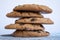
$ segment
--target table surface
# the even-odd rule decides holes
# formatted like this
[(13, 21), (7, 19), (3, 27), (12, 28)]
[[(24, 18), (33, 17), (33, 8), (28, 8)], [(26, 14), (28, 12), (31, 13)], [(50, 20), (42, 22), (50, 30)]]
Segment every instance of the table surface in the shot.
[(60, 36), (53, 36), (41, 37), (13, 37), (10, 35), (0, 35), (0, 40), (60, 40)]

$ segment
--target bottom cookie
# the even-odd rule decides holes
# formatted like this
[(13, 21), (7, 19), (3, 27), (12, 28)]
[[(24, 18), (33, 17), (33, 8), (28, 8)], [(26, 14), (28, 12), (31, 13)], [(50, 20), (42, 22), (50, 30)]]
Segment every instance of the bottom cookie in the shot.
[(16, 30), (12, 35), (12, 36), (19, 37), (37, 37), (48, 36), (49, 34), (49, 32), (45, 31), (24, 31)]

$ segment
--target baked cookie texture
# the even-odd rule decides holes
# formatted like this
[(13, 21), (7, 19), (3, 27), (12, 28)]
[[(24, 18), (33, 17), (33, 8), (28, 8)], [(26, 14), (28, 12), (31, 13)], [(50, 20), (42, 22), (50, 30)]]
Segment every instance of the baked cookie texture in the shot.
[(44, 5), (32, 4), (22, 4), (24, 5), (19, 5), (13, 8), (13, 11), (6, 14), (7, 17), (12, 18), (18, 18), (17, 21), (16, 19), (14, 24), (10, 24), (5, 26), (5, 29), (15, 29), (17, 30), (13, 32), (12, 35), (14, 37), (36, 37), (49, 36), (50, 33), (46, 31), (45, 30), (45, 26), (44, 28), (43, 24), (53, 24), (54, 22), (52, 20), (48, 18), (43, 18), (45, 17), (41, 14), (48, 14), (52, 13), (52, 9), (49, 7)]
[(32, 17), (43, 18), (43, 15), (39, 14), (41, 13), (29, 12), (19, 12), (13, 11), (15, 12), (11, 12), (6, 15), (8, 17), (16, 18), (23, 17)]
[(16, 37), (37, 37), (48, 36), (49, 34), (49, 32), (45, 31), (24, 31), (16, 30), (12, 35)]
[(12, 24), (8, 25), (4, 28), (9, 29), (14, 29), (25, 30), (43, 30), (46, 29), (42, 26), (44, 25), (39, 24), (41, 25), (38, 25), (34, 24), (36, 25), (32, 24)]
[(14, 8), (15, 11), (18, 11), (16, 10), (21, 11), (36, 11), (34, 12), (38, 11), (36, 12), (42, 12), (51, 13), (52, 11), (52, 9), (47, 6), (43, 5), (39, 5), (33, 4), (25, 4), (23, 5), (19, 5)]
[(23, 18), (16, 20), (16, 23), (29, 23), (40, 24), (53, 24), (53, 21), (48, 18)]

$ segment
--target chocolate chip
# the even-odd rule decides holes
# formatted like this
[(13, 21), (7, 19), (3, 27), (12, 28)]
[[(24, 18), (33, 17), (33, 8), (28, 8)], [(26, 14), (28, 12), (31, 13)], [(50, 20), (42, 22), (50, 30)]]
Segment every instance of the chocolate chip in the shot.
[(32, 17), (31, 21), (35, 21), (37, 19), (33, 18)]
[(46, 33), (50, 33), (48, 32), (46, 31)]
[(44, 32), (41, 30), (36, 31), (39, 33), (41, 33), (41, 31)]
[(20, 23), (20, 25), (24, 25), (24, 23)]
[(40, 27), (44, 28), (42, 24), (40, 24)]
[(18, 21), (17, 19), (16, 21)]

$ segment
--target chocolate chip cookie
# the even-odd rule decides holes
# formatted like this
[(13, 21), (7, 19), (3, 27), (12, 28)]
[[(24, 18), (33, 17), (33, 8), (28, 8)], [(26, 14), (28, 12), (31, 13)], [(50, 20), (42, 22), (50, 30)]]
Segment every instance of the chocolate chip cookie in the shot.
[(45, 31), (24, 31), (16, 30), (12, 35), (12, 36), (19, 37), (37, 37), (48, 36), (49, 34), (49, 32)]
[(49, 18), (22, 18), (17, 20), (14, 22), (19, 23), (29, 23), (40, 24), (53, 24), (53, 20), (52, 22)]
[(19, 12), (13, 11), (15, 12), (11, 12), (6, 15), (8, 17), (16, 18), (17, 17), (34, 17), (43, 18), (43, 17), (40, 13), (28, 12)]
[(51, 13), (52, 11), (52, 9), (47, 6), (43, 5), (31, 4), (26, 4), (22, 5), (19, 5), (17, 6), (12, 10), (17, 11), (29, 11), (32, 12), (30, 11), (37, 12), (42, 12)]
[(8, 25), (4, 28), (9, 29), (14, 29), (25, 30), (43, 30), (46, 29), (42, 26), (44, 25), (39, 24), (41, 25), (33, 24), (11, 24), (9, 25)]

